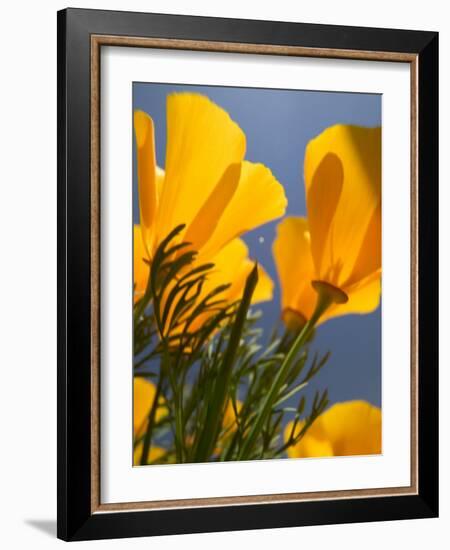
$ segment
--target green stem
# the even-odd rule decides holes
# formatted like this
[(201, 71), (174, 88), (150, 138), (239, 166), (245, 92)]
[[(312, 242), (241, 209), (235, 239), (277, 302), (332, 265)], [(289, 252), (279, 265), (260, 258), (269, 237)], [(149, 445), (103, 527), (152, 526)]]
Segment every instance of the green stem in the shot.
[(195, 443), (193, 456), (195, 462), (204, 462), (209, 459), (214, 449), (220, 429), (226, 405), (226, 401), (230, 383), (232, 371), (245, 323), (252, 296), (258, 281), (258, 269), (256, 264), (247, 278), (243, 294), (231, 331), (230, 336), (223, 360), (216, 378), (213, 390), (207, 404), (206, 417), (204, 425)]
[(152, 433), (155, 421), (156, 413), (158, 406), (159, 398), (161, 393), (163, 381), (162, 369), (161, 368), (157, 387), (154, 399), (151, 407), (149, 415), (147, 428), (144, 439), (143, 444), (143, 448), (140, 463), (140, 465), (146, 465), (148, 461), (148, 457), (150, 452)]
[(172, 401), (173, 408), (172, 410), (175, 421), (175, 428), (173, 433), (174, 437), (177, 463), (182, 463), (184, 456), (184, 442), (183, 411), (182, 390), (177, 385), (177, 381), (174, 375), (174, 372), (178, 372), (180, 365), (177, 359), (173, 365), (171, 360), (171, 356), (167, 347), (166, 348), (163, 359), (164, 359), (164, 370), (168, 373), (168, 377), (173, 397), (173, 403)]
[(177, 463), (183, 463), (184, 459), (184, 447), (185, 443), (184, 439), (183, 402), (183, 398), (182, 393), (178, 388), (174, 394), (175, 408), (175, 439), (176, 447)]
[(311, 332), (322, 315), (335, 300), (334, 296), (331, 292), (327, 292), (325, 287), (316, 288), (318, 294), (316, 306), (313, 314), (295, 340), (285, 358), (277, 374), (262, 406), (260, 411), (254, 421), (251, 429), (242, 446), (237, 460), (247, 460), (264, 425), (272, 411), (273, 405), (276, 400), (291, 366), (301, 348), (304, 346)]

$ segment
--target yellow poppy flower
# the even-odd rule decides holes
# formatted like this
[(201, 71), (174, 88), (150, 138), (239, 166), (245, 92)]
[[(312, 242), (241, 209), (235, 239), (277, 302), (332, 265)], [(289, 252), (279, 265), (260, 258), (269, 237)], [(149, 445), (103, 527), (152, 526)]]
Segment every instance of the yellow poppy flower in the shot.
[[(136, 139), (140, 216), (140, 225), (134, 228), (134, 264), (135, 302), (144, 293), (149, 267), (143, 260), (151, 261), (159, 244), (177, 226), (184, 223), (185, 227), (178, 239), (189, 242), (198, 253), (196, 264), (215, 263), (215, 269), (199, 300), (210, 290), (219, 284), (232, 283), (226, 297), (230, 300), (240, 296), (252, 265), (249, 259), (246, 244), (237, 237), (244, 233), (283, 215), (287, 203), (283, 188), (266, 166), (244, 161), (246, 142), (244, 133), (225, 111), (204, 96), (190, 93), (168, 95), (167, 102), (167, 140), (165, 173), (156, 166), (153, 120), (143, 111), (134, 111), (134, 126)], [(271, 299), (273, 283), (263, 269), (259, 267), (259, 280), (252, 302)]]
[[(297, 444), (288, 448), (287, 453), (290, 458), (365, 455), (380, 454), (382, 437), (382, 418), (380, 409), (364, 401), (349, 401), (334, 405), (318, 417), (309, 428)], [(292, 431), (292, 422), (285, 427), (285, 440), (288, 441)], [(304, 425), (304, 421), (297, 424), (294, 436), (299, 434)]]
[(354, 126), (338, 125), (327, 129), (308, 144), (305, 154), (304, 175), (308, 218), (296, 217), (286, 217), (278, 226), (273, 252), (281, 286), (283, 317), (288, 325), (302, 324), (312, 316), (317, 300), (317, 293), (311, 285), (311, 281), (320, 281), (343, 292), (348, 301), (331, 305), (319, 321), (350, 313), (368, 313), (376, 309), (379, 304), (381, 285), (381, 128), (363, 128)]

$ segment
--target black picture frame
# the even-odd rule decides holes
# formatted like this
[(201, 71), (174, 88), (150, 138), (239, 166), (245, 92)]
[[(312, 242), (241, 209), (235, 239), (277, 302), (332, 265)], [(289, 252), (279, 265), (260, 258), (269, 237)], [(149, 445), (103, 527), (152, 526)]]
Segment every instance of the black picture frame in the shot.
[[(79, 540), (266, 528), (434, 517), (438, 515), (438, 76), (438, 33), (429, 32), (275, 22), (77, 9), (58, 11), (58, 367), (58, 509), (57, 536), (65, 540)], [(418, 213), (418, 379), (418, 492), (413, 495), (387, 496), (254, 504), (93, 513), (91, 499), (94, 480), (91, 455), (91, 361), (93, 351), (91, 337), (91, 163), (91, 35), (129, 36), (138, 37), (330, 49), (345, 52), (393, 52), (411, 54), (417, 57)]]

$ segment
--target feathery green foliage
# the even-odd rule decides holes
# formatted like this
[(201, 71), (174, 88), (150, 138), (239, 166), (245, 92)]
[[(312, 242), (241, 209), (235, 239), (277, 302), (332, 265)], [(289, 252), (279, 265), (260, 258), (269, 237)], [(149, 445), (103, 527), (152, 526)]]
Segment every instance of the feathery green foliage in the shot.
[[(146, 290), (141, 300), (134, 305), (134, 375), (147, 378), (156, 384), (156, 397), (150, 405), (145, 433), (135, 440), (135, 446), (143, 442), (139, 464), (148, 464), (152, 445), (166, 449), (157, 463), (221, 461), (284, 457), (289, 446), (295, 445), (327, 404), (327, 392), (317, 392), (306, 415), (306, 399), (301, 392), (325, 364), (329, 356), (308, 358), (308, 341), (294, 354), (291, 349), (293, 339), (288, 333), (278, 337), (274, 334), (266, 346), (263, 342), (263, 333), (256, 325), (260, 314), (249, 306), (258, 278), (257, 264), (248, 276), (243, 295), (237, 302), (229, 303), (223, 296), (229, 285), (220, 285), (205, 296), (201, 293), (214, 264), (198, 265), (190, 243), (178, 242), (183, 225), (173, 230), (158, 248), (152, 261)], [(287, 420), (294, 420), (291, 436), (283, 440), (282, 429)], [(301, 431), (293, 437), (299, 419), (307, 419)], [(164, 415), (156, 415), (158, 407), (164, 407)], [(288, 406), (295, 398), (296, 407)], [(283, 365), (283, 380), (279, 374)]]

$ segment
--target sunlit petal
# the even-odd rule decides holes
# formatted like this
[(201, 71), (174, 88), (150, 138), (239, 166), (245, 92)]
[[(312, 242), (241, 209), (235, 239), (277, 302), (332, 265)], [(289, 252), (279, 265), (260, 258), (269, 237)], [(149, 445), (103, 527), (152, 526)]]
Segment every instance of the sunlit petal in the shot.
[(158, 166), (156, 166), (156, 187), (157, 191), (158, 205), (161, 195), (165, 177), (165, 171)]
[(381, 289), (381, 275), (379, 271), (375, 273), (350, 287), (345, 290), (349, 299), (347, 303), (343, 304), (337, 304), (330, 307), (323, 316), (319, 322), (323, 322), (331, 318), (350, 314), (367, 314), (376, 310), (380, 303)]
[(210, 238), (217, 226), (223, 213), (230, 202), (238, 186), (241, 170), (241, 164), (231, 164), (226, 170), (203, 205), (200, 209), (187, 229), (184, 240), (192, 244), (193, 249), (198, 251)]
[[(273, 296), (274, 282), (266, 271), (261, 264), (258, 264), (258, 281), (252, 297), (252, 303), (256, 303), (268, 301), (272, 300)], [(248, 266), (247, 278), (254, 266), (254, 262), (247, 260)]]
[(283, 215), (286, 209), (287, 201), (283, 187), (266, 166), (245, 161), (242, 164), (241, 176), (238, 187), (220, 219), (214, 232), (210, 237), (204, 248), (204, 254), (212, 255), (233, 239), (246, 232), (275, 219)]
[(151, 247), (153, 246), (154, 230), (158, 202), (157, 175), (155, 152), (154, 131), (154, 127), (153, 122), (150, 116), (142, 111), (138, 110), (134, 112), (134, 127), (136, 139), (137, 162), (140, 216), (140, 221), (144, 237), (144, 243), (147, 249), (148, 255), (151, 256)]
[(149, 265), (143, 260), (148, 259), (146, 248), (145, 249), (141, 227), (138, 225), (134, 225), (133, 232), (133, 244), (134, 244), (133, 261), (134, 297), (135, 302), (142, 298), (146, 289), (149, 272)]
[(381, 198), (381, 129), (341, 125), (330, 127), (309, 143), (306, 149), (304, 171), (308, 216), (310, 226), (312, 250), (318, 277), (340, 287), (352, 277), (353, 271), (358, 267), (357, 263), (361, 258), (361, 248), (369, 231), (375, 239), (381, 242), (381, 224), (376, 224), (371, 228), (374, 213), (378, 211)]
[(156, 389), (154, 384), (143, 378), (139, 377), (134, 377), (134, 393), (133, 400), (134, 408), (133, 417), (134, 433), (137, 434), (146, 421), (156, 394)]
[[(242, 295), (246, 280), (255, 263), (248, 259), (248, 247), (242, 239), (234, 239), (215, 256), (211, 260), (215, 266), (205, 286), (205, 290), (212, 289), (223, 283), (231, 283), (230, 287), (226, 292), (227, 300), (239, 299)], [(262, 267), (258, 264), (258, 282), (255, 289), (252, 302), (268, 300), (272, 299), (273, 284), (272, 280)]]
[(299, 313), (308, 320), (312, 314), (317, 300), (317, 295), (311, 285), (311, 281), (315, 278), (314, 269), (310, 246), (310, 238), (307, 218), (295, 217), (286, 217), (278, 224), (276, 237), (273, 244), (273, 253), (281, 288), (282, 310), (286, 311), (291, 310)]
[(372, 274), (381, 270), (382, 251), (381, 240), (381, 201), (375, 211), (374, 211), (363, 240), (350, 277), (343, 283), (342, 288), (349, 287), (364, 279)]
[(239, 163), (243, 160), (246, 145), (244, 133), (230, 117), (227, 112), (202, 95), (190, 93), (168, 95), (167, 102), (167, 141), (165, 175), (158, 215), (158, 239), (163, 239), (178, 224), (190, 224), (209, 196), (230, 164)]
[[(287, 449), (287, 453), (289, 458), (327, 457), (334, 456), (333, 447), (330, 441), (318, 438), (308, 432), (302, 437), (301, 441), (294, 446), (292, 446)], [(285, 434), (290, 432), (292, 428), (291, 423), (286, 426)]]
[[(220, 285), (228, 284), (231, 285), (216, 298), (225, 300), (227, 303), (231, 303), (242, 298), (245, 285), (248, 276), (253, 268), (254, 264), (248, 257), (248, 248), (242, 239), (234, 239), (229, 244), (222, 248), (218, 254), (209, 260), (214, 263), (214, 267), (210, 273), (203, 287), (199, 300), (200, 301), (216, 288)], [(252, 303), (267, 301), (273, 298), (273, 281), (262, 266), (258, 265), (258, 281), (252, 297)], [(192, 325), (192, 329), (197, 328), (206, 318), (201, 317)]]

